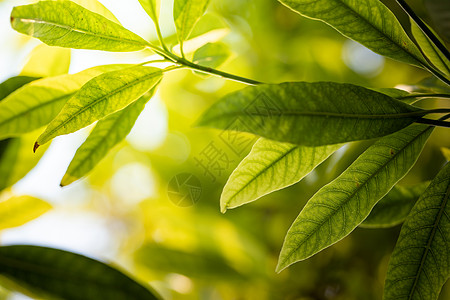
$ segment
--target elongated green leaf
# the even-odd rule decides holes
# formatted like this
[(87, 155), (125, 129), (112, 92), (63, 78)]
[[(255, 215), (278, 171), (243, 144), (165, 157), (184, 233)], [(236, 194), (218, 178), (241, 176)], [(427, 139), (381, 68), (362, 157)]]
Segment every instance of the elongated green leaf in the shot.
[(392, 227), (402, 223), (408, 215), (416, 202), (428, 186), (430, 182), (424, 182), (424, 183), (413, 186), (412, 187), (396, 186), (384, 197), (377, 203), (369, 215), (360, 226), (366, 228), (383, 228)]
[(153, 89), (136, 101), (132, 103), (122, 110), (114, 113), (99, 121), (85, 142), (79, 147), (66, 172), (61, 182), (61, 186), (66, 186), (84, 176), (93, 169), (108, 152), (112, 148), (126, 137), (131, 130), (137, 119), (148, 101), (153, 96), (156, 86)]
[(141, 5), (149, 16), (150, 16), (154, 23), (157, 24), (158, 22), (160, 10), (160, 0), (139, 0), (139, 1)]
[(40, 78), (38, 77), (22, 76), (15, 76), (8, 79), (2, 83), (0, 85), (0, 100), (2, 100), (15, 91), (24, 85), (36, 80)]
[(227, 45), (223, 43), (217, 42), (219, 43), (208, 43), (203, 46), (195, 51), (193, 59), (193, 62), (200, 65), (213, 68), (217, 68), (221, 65), (230, 57), (231, 53)]
[(319, 82), (313, 83), (297, 82), (250, 87), (228, 95), (211, 107), (202, 117), (199, 124), (225, 130), (233, 122), (238, 120), (235, 130), (253, 133), (273, 140), (309, 146), (318, 146), (374, 138), (389, 134), (410, 125), (424, 111), (400, 102), (383, 94), (361, 87), (349, 84), (342, 84), (327, 82)]
[(175, 0), (174, 3), (173, 15), (177, 31), (178, 38), (181, 43), (186, 40), (189, 36), (194, 26), (198, 20), (205, 12), (210, 0)]
[(98, 1), (96, 0), (52, 0), (55, 1), (71, 1), (93, 12), (103, 16), (104, 17), (116, 23), (120, 24), (120, 23), (117, 19), (112, 13), (112, 12), (108, 10), (105, 6)]
[(450, 203), (450, 164), (447, 164), (436, 177), (414, 207), (403, 225), (399, 238), (389, 263), (384, 292), (384, 299), (388, 300), (393, 299), (438, 299), (441, 288), (450, 276)]
[(113, 300), (117, 299), (160, 299), (156, 294), (119, 271), (106, 264), (78, 254), (51, 248), (21, 245), (0, 247), (0, 274), (40, 297), (45, 299), (54, 298), (72, 300), (84, 299), (88, 300), (109, 299)]
[(414, 37), (419, 45), (425, 56), (429, 59), (432, 64), (438, 68), (441, 72), (447, 76), (450, 76), (450, 62), (439, 50), (427, 37), (418, 26), (415, 22), (411, 21), (411, 30)]
[(319, 0), (315, 1), (307, 0), (278, 0), (282, 3), (296, 12), (306, 17), (323, 21), (333, 27), (344, 35), (362, 44), (373, 51), (377, 53), (400, 61), (419, 66), (425, 62), (420, 52), (404, 31), (394, 15), (380, 0)]
[(223, 213), (229, 208), (234, 208), (256, 200), (263, 196), (272, 192), (286, 187), (298, 182), (322, 162), (338, 149), (340, 145), (313, 147), (299, 146), (291, 144), (275, 142), (261, 138), (256, 142), (248, 156), (243, 160), (233, 172), (227, 182), (223, 190), (220, 201), (221, 205), (221, 210)]
[(41, 44), (36, 47), (32, 51), (26, 64), (22, 70), (20, 74), (21, 75), (37, 77), (46, 77), (62, 75), (68, 73), (70, 62), (71, 50), (66, 48), (55, 47), (51, 47), (44, 44)]
[(0, 139), (3, 138), (15, 136), (32, 131), (50, 122), (59, 112), (67, 100), (88, 81), (94, 77), (106, 72), (121, 69), (127, 65), (106, 65), (89, 69), (73, 75), (63, 75), (55, 77), (50, 77), (35, 81), (19, 89), (0, 102)]
[(440, 148), (441, 152), (444, 156), (447, 161), (450, 161), (450, 149), (445, 147), (442, 147)]
[(20, 196), (16, 197), (13, 197), (7, 200), (0, 202), (0, 230), (2, 230), (15, 227), (20, 226), (38, 217), (46, 212), (51, 209), (51, 205), (44, 201), (40, 199), (34, 197), (28, 196)]
[(13, 28), (19, 32), (38, 38), (43, 42), (51, 46), (58, 46), (79, 49), (89, 49), (122, 52), (131, 51), (136, 51), (144, 49), (148, 44), (145, 40), (118, 24), (96, 13), (94, 13), (70, 1), (41, 1), (34, 4), (15, 7), (11, 14), (11, 23)]
[(35, 150), (40, 145), (44, 144), (57, 136), (74, 132), (89, 125), (94, 122), (115, 112), (122, 109), (142, 96), (162, 80), (162, 70), (152, 67), (136, 66), (125, 69), (106, 73), (96, 77), (87, 83), (71, 98), (67, 102), (56, 117), (48, 126), (45, 131), (37, 140), (35, 146)]
[(286, 236), (280, 256), (277, 271), (282, 270), (295, 262), (303, 260), (339, 241), (352, 232), (368, 215), (377, 202), (412, 168), (423, 148), (433, 128), (422, 125), (413, 125), (393, 134), (382, 138), (369, 148), (345, 171), (336, 179), (318, 191), (308, 202), (290, 228)]

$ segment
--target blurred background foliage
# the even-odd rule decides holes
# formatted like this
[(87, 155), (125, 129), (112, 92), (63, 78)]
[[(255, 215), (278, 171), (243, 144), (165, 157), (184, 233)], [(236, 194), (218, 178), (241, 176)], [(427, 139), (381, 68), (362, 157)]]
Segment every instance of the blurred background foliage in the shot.
[[(4, 184), (0, 200), (27, 193), (52, 203), (51, 211), (26, 225), (1, 231), (2, 244), (29, 243), (54, 246), (113, 262), (142, 281), (150, 283), (167, 299), (381, 299), (387, 264), (401, 226), (389, 229), (358, 229), (342, 241), (306, 261), (298, 263), (279, 274), (274, 271), (284, 237), (289, 227), (308, 199), (322, 186), (340, 174), (372, 141), (351, 143), (334, 155), (298, 184), (264, 197), (257, 202), (220, 214), (219, 201), (221, 190), (231, 172), (249, 151), (256, 137), (195, 127), (195, 122), (203, 111), (222, 96), (245, 86), (239, 83), (184, 71), (177, 71), (168, 74), (125, 142), (115, 147), (88, 177), (64, 189), (59, 189), (58, 184), (76, 148), (85, 137), (88, 130), (57, 139), (34, 169), (22, 180), (10, 187), (18, 178)], [(205, 17), (197, 24), (193, 37), (214, 30), (210, 41), (219, 39), (231, 49), (232, 54), (220, 69), (264, 82), (277, 83), (287, 81), (331, 81), (352, 83), (374, 88), (414, 85), (430, 75), (424, 71), (377, 55), (362, 46), (345, 38), (324, 23), (303, 18), (273, 0), (213, 0)], [(1, 74), (3, 80), (18, 73), (36, 42), (11, 31), (8, 23), (11, 6), (28, 2), (5, 0), (0, 3), (2, 33)], [(436, 129), (417, 165), (401, 183), (409, 185), (432, 179), (445, 161), (440, 148), (450, 146), (448, 131)], [(156, 37), (149, 18), (143, 17), (136, 0), (130, 1), (130, 7), (121, 11), (122, 1), (100, 1), (112, 11), (124, 25), (153, 41)], [(70, 73), (101, 63), (141, 61), (152, 53), (111, 54), (73, 50)], [(200, 195), (192, 206), (176, 205), (168, 195), (171, 182), (180, 173), (193, 174), (200, 183)], [(32, 156), (33, 139), (39, 132), (18, 139), (14, 167), (9, 160), (1, 160), (2, 176), (4, 169), (21, 174), (32, 168), (40, 157)], [(449, 34), (448, 26), (435, 13), (439, 0), (409, 2), (438, 31)], [(176, 39), (170, 13), (172, 1), (163, 0), (162, 32), (173, 45)], [(42, 68), (45, 63), (43, 59), (41, 64), (28, 64), (28, 76), (49, 76), (41, 70), (53, 70), (62, 66)], [(20, 295), (1, 290), (0, 299), (24, 299)], [(450, 298), (450, 289), (447, 284), (441, 296), (442, 300)], [(393, 1), (383, 0), (388, 5), (393, 7)]]

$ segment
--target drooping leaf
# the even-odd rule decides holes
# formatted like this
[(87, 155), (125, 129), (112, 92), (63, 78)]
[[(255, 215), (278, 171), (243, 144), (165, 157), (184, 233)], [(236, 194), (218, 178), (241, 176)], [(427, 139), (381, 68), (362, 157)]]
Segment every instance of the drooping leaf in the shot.
[(19, 32), (38, 38), (43, 42), (51, 46), (56, 46), (80, 49), (89, 49), (121, 52), (143, 50), (148, 44), (145, 40), (118, 24), (96, 13), (94, 13), (70, 1), (41, 1), (33, 4), (15, 7), (11, 14), (11, 23), (13, 28)]
[(40, 78), (38, 77), (22, 76), (15, 76), (8, 79), (0, 84), (0, 100), (2, 100), (12, 93), (13, 92), (23, 86), (29, 83), (38, 79)]
[(181, 43), (186, 40), (189, 36), (194, 26), (198, 20), (205, 12), (210, 0), (175, 0), (174, 3), (173, 15), (177, 31), (178, 38)]
[(366, 228), (383, 228), (392, 227), (402, 223), (408, 215), (416, 202), (428, 186), (430, 182), (426, 182), (410, 187), (396, 186), (385, 196), (377, 203), (369, 215), (360, 226)]
[(213, 105), (200, 119), (199, 124), (220, 129), (225, 129), (233, 122), (239, 119), (238, 125), (234, 126), (235, 130), (253, 133), (273, 140), (309, 146), (316, 146), (341, 143), (351, 141), (367, 139), (383, 136), (404, 128), (414, 122), (423, 111), (382, 94), (359, 86), (327, 82), (308, 83), (304, 82), (297, 82), (249, 87), (226, 96)]
[(20, 74), (24, 76), (43, 77), (57, 76), (60, 75), (67, 74), (69, 69), (70, 64), (71, 50), (66, 48), (55, 47), (51, 47), (44, 44), (41, 44), (36, 47), (32, 51), (27, 62), (23, 68)]
[(281, 143), (261, 138), (256, 142), (248, 156), (243, 160), (233, 172), (229, 178), (223, 190), (220, 201), (221, 209), (223, 213), (229, 208), (234, 208), (256, 200), (263, 196), (272, 192), (286, 187), (298, 182), (339, 148), (340, 145), (313, 147), (300, 146), (286, 143)]
[(216, 68), (223, 64), (229, 57), (231, 53), (227, 45), (223, 43), (217, 42), (219, 43), (208, 43), (195, 51), (193, 59), (194, 63), (207, 67)]
[(20, 226), (40, 216), (52, 208), (52, 206), (46, 202), (40, 199), (34, 197), (28, 196), (19, 196), (17, 197), (13, 197), (9, 199), (4, 201), (0, 201), (0, 230), (16, 227)]
[(143, 66), (136, 66), (116, 71), (108, 72), (94, 78), (87, 83), (75, 94), (67, 102), (56, 117), (50, 123), (42, 135), (36, 140), (35, 149), (40, 145), (44, 144), (57, 136), (74, 132), (89, 125), (94, 122), (115, 112), (122, 109), (139, 98), (160, 82), (163, 74), (161, 70), (156, 68)]
[(32, 131), (50, 122), (59, 112), (67, 100), (88, 81), (94, 77), (106, 72), (121, 69), (127, 65), (106, 65), (88, 69), (76, 74), (68, 75), (63, 75), (41, 79), (31, 83), (19, 89), (0, 102), (0, 138), (3, 138), (15, 136)]
[(157, 24), (158, 22), (160, 10), (160, 0), (139, 0), (139, 1), (141, 5), (149, 16), (150, 16), (154, 23)]
[[(415, 22), (411, 22), (411, 30), (413, 35), (424, 54), (430, 61), (433, 65), (437, 67), (439, 71), (440, 71), (447, 76), (450, 76), (450, 62), (440, 51), (427, 37), (418, 26)], [(431, 28), (428, 29), (432, 30)]]
[(450, 164), (446, 164), (417, 202), (402, 227), (400, 235), (390, 260), (385, 284), (384, 299), (388, 300), (393, 299), (438, 299), (440, 290), (450, 276), (450, 203)]
[(112, 148), (126, 137), (126, 135), (130, 132), (138, 117), (144, 108), (149, 99), (153, 96), (156, 86), (153, 89), (136, 101), (132, 103), (125, 108), (106, 117), (98, 122), (86, 141), (79, 147), (66, 172), (61, 182), (61, 186), (65, 186), (81, 178), (93, 169), (108, 152)]
[(52, 298), (72, 300), (84, 299), (88, 300), (109, 299), (113, 300), (118, 299), (160, 299), (156, 294), (118, 270), (106, 264), (81, 255), (57, 249), (43, 247), (22, 245), (0, 246), (0, 274), (23, 288), (40, 297), (46, 299)]
[(345, 171), (336, 179), (322, 188), (311, 198), (293, 223), (286, 236), (277, 267), (278, 272), (294, 263), (305, 259), (341, 240), (353, 231), (368, 215), (377, 202), (411, 169), (421, 152), (433, 128), (422, 125), (413, 125), (398, 132), (380, 139), (370, 147)]
[(315, 1), (305, 0), (278, 0), (282, 3), (296, 12), (306, 17), (323, 21), (333, 27), (345, 36), (358, 42), (377, 53), (391, 58), (397, 60), (418, 66), (425, 62), (420, 52), (407, 35), (394, 15), (380, 0), (319, 0)]
[(111, 11), (110, 11), (102, 4), (99, 1), (95, 0), (52, 0), (55, 1), (71, 1), (93, 12), (103, 16), (104, 17), (118, 24), (120, 24), (120, 23)]

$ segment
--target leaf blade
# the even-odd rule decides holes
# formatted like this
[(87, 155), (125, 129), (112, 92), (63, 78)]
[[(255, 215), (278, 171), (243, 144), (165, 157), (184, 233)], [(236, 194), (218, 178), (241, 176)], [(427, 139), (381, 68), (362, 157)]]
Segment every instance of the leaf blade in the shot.
[(158, 22), (160, 10), (160, 0), (139, 0), (140, 3), (143, 8), (153, 21), (156, 25)]
[(67, 102), (56, 117), (50, 123), (42, 135), (37, 139), (35, 147), (46, 143), (56, 136), (71, 133), (83, 128), (100, 119), (125, 107), (135, 101), (160, 82), (163, 74), (161, 70), (153, 67), (135, 66), (126, 69), (105, 73), (96, 77), (88, 82), (71, 98)]
[(450, 244), (448, 238), (450, 234), (450, 224), (449, 220), (450, 208), (449, 202), (450, 196), (450, 164), (447, 164), (439, 173), (416, 204), (404, 224), (389, 264), (384, 293), (384, 299), (397, 299), (401, 296), (411, 299), (437, 299), (443, 285), (450, 276), (450, 262), (449, 255)]
[(372, 146), (367, 149), (353, 164), (336, 179), (318, 191), (309, 201), (293, 223), (286, 236), (280, 256), (277, 271), (279, 272), (295, 262), (303, 260), (339, 241), (352, 232), (369, 214), (373, 207), (413, 166), (433, 129), (423, 125), (413, 125), (398, 132), (380, 139)]
[(40, 216), (50, 210), (52, 206), (46, 202), (40, 199), (34, 197), (28, 196), (20, 196), (16, 197), (12, 197), (7, 200), (0, 202), (0, 230), (2, 230), (20, 226)]
[(173, 15), (177, 31), (178, 38), (181, 44), (188, 38), (194, 26), (198, 20), (205, 12), (210, 0), (175, 0), (174, 3)]

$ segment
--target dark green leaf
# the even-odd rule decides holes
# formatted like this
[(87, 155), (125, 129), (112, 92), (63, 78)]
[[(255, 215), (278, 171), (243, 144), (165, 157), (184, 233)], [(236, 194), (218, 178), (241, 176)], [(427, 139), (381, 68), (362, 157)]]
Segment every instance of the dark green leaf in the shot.
[(46, 299), (50, 296), (55, 298), (71, 300), (91, 300), (106, 299), (110, 300), (121, 299), (133, 299), (137, 300), (146, 299), (160, 299), (155, 294), (121, 272), (103, 263), (81, 255), (56, 249), (35, 246), (16, 245), (0, 247), (0, 275), (4, 276), (35, 294)]
[(390, 261), (385, 286), (384, 299), (418, 299), (425, 300), (438, 299), (440, 290), (450, 276), (450, 203), (450, 164), (446, 164), (417, 202), (404, 224)]
[(302, 82), (295, 83), (284, 83), (276, 85), (263, 85), (246, 88), (242, 90), (228, 95), (211, 107), (202, 117), (198, 124), (226, 130), (232, 122), (236, 123), (235, 130), (253, 133), (273, 140), (309, 146), (318, 146), (379, 137), (395, 132), (413, 123), (424, 111), (401, 102), (383, 94), (356, 85), (325, 82), (308, 83)]

